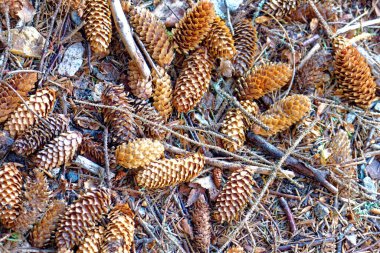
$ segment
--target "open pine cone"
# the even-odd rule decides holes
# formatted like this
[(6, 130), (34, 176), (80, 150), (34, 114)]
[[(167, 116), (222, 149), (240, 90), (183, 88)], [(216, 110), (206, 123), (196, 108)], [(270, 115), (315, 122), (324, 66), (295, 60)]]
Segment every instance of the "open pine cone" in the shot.
[(128, 64), (129, 71), (128, 74), (128, 85), (131, 90), (131, 93), (137, 97), (141, 99), (149, 99), (152, 95), (153, 90), (152, 87), (152, 81), (143, 77), (135, 61), (130, 60)]
[(152, 71), (152, 81), (154, 86), (153, 101), (153, 105), (157, 111), (158, 111), (165, 121), (167, 121), (171, 114), (173, 109), (172, 106), (172, 86), (170, 77), (164, 68), (157, 66), (158, 72)]
[(287, 15), (293, 11), (299, 6), (303, 3), (308, 2), (304, 0), (270, 0), (264, 5), (263, 10), (266, 12), (276, 17), (283, 17)]
[(103, 238), (104, 231), (104, 227), (100, 226), (95, 226), (88, 231), (84, 239), (83, 239), (81, 244), (76, 252), (77, 253), (96, 253), (101, 252), (101, 246)]

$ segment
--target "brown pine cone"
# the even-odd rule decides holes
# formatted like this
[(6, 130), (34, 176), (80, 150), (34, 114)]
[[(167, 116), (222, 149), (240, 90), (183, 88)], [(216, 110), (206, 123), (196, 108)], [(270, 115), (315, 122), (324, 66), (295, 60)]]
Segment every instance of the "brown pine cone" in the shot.
[(343, 49), (350, 45), (349, 40), (346, 38), (342, 36), (339, 36), (335, 37), (332, 41), (332, 47), (334, 50), (336, 52), (341, 49)]
[[(83, 136), (83, 138), (82, 142), (80, 146), (80, 154), (84, 156), (90, 160), (102, 166), (106, 165), (105, 164), (104, 146), (103, 145), (99, 143), (94, 141), (90, 136)], [(109, 165), (111, 169), (115, 169), (117, 165), (116, 162), (115, 154), (114, 154), (113, 150), (108, 150)]]
[(130, 252), (132, 247), (134, 232), (135, 228), (134, 217), (134, 213), (130, 208), (128, 204), (119, 204), (112, 209), (108, 216), (110, 221), (107, 226), (104, 235), (104, 237), (101, 248), (101, 252)]
[(54, 138), (58, 136), (63, 132), (67, 131), (68, 126), (69, 122), (69, 118), (62, 114), (53, 114), (46, 118), (47, 124), (43, 122), (39, 121), (36, 125), (29, 127), (22, 135), (17, 138), (12, 147), (12, 151), (19, 155), (23, 156), (27, 156), (33, 153), (42, 147)]
[(215, 18), (215, 13), (213, 4), (207, 0), (203, 0), (198, 2), (195, 6), (188, 10), (184, 17), (177, 23), (173, 32), (173, 38), (178, 47), (178, 51), (185, 53), (195, 49), (207, 35), (211, 28), (211, 25)]
[(128, 85), (131, 90), (131, 93), (135, 96), (141, 99), (149, 99), (152, 95), (153, 90), (152, 85), (152, 81), (148, 79), (150, 78), (145, 79), (142, 75), (135, 61), (130, 60), (128, 64)]
[(264, 5), (263, 9), (265, 12), (270, 14), (276, 17), (282, 17), (286, 16), (291, 12), (293, 11), (303, 3), (307, 1), (304, 0), (270, 0)]
[(116, 148), (116, 160), (118, 164), (124, 167), (133, 169), (141, 167), (145, 167), (147, 165), (151, 162), (159, 159), (164, 156), (164, 147), (162, 143), (158, 141), (146, 138), (142, 139), (137, 139), (128, 143), (124, 143)]
[(7, 9), (9, 10), (9, 15), (13, 18), (18, 19), (18, 13), (22, 10), (23, 6), (23, 2), (20, 0), (0, 0), (0, 13), (1, 11), (4, 16)]
[(4, 163), (0, 168), (0, 221), (3, 227), (9, 229), (14, 227), (16, 219), (19, 214), (19, 211), (21, 203), (21, 196), (22, 192), (21, 190), (22, 184), (22, 180), (21, 173), (18, 168), (23, 166), (17, 163)]
[(101, 247), (104, 231), (104, 227), (100, 226), (97, 226), (92, 228), (88, 231), (81, 244), (76, 252), (77, 253), (96, 253), (101, 252)]
[(41, 221), (35, 224), (29, 238), (31, 245), (37, 248), (41, 248), (45, 247), (49, 244), (52, 235), (56, 229), (58, 222), (61, 218), (60, 216), (64, 213), (66, 206), (65, 202), (58, 200), (54, 200), (47, 211), (41, 220)]
[(70, 164), (76, 152), (82, 141), (82, 134), (76, 131), (68, 131), (55, 138), (41, 150), (34, 155), (31, 159), (31, 164), (38, 168), (48, 171), (54, 168), (60, 167), (62, 165), (66, 165)]
[(212, 171), (213, 181), (216, 187), (219, 189), (221, 186), (223, 178), (223, 173), (221, 169), (219, 168), (214, 168)]
[(194, 225), (194, 243), (195, 247), (199, 249), (202, 252), (208, 252), (210, 244), (211, 236), (211, 232), (210, 211), (209, 206), (202, 193), (194, 204), (194, 210), (192, 214), (192, 221)]
[(147, 188), (154, 189), (160, 188), (168, 186), (173, 186), (179, 184), (183, 182), (188, 182), (195, 178), (201, 172), (203, 168), (205, 163), (204, 156), (200, 154), (196, 153), (179, 159), (162, 159), (151, 163), (142, 170), (139, 170), (135, 177), (137, 184), (141, 187)]
[(234, 74), (236, 76), (243, 76), (247, 71), (251, 69), (254, 63), (254, 57), (257, 47), (256, 42), (257, 44), (257, 33), (251, 22), (247, 19), (243, 19), (234, 25), (234, 31), (235, 33), (233, 38), (235, 43), (236, 53), (233, 62), (235, 71)]
[[(8, 131), (11, 135), (13, 137), (17, 136), (21, 134), (29, 127), (34, 125), (39, 119), (36, 115), (31, 112), (25, 105), (25, 104), (21, 104), (9, 117), (7, 121), (4, 126), (4, 129)], [(48, 115), (53, 109), (55, 103), (56, 97), (56, 92), (49, 88), (44, 88), (37, 90), (35, 95), (30, 96), (28, 102), (26, 100), (26, 105), (38, 115), (43, 118), (48, 116)]]
[(173, 109), (171, 104), (172, 98), (172, 86), (170, 77), (165, 70), (165, 69), (157, 66), (157, 68), (159, 72), (159, 74), (156, 73), (156, 71), (152, 71), (152, 80), (154, 88), (153, 97), (153, 105), (155, 108), (164, 119), (166, 121), (168, 120), (171, 115)]
[(351, 143), (348, 137), (348, 134), (343, 130), (339, 130), (337, 134), (332, 138), (331, 142), (329, 142), (327, 147), (331, 150), (331, 154), (328, 159), (328, 163), (339, 164), (341, 164), (348, 161), (352, 159), (352, 156)]
[(303, 95), (293, 95), (285, 98), (277, 102), (269, 109), (265, 112), (259, 116), (259, 120), (261, 121), (271, 129), (268, 132), (257, 125), (253, 125), (253, 132), (260, 135), (265, 136), (271, 136), (276, 134), (287, 129), (292, 125), (296, 123), (304, 117), (311, 109), (311, 101), (307, 96)]
[(292, 76), (292, 70), (288, 65), (283, 63), (277, 64), (265, 64), (255, 69), (250, 73), (246, 76), (239, 78), (237, 83), (237, 88), (238, 96), (239, 100), (258, 99), (266, 94), (274, 91), (286, 85), (290, 80)]
[(230, 222), (238, 217), (240, 212), (244, 209), (248, 202), (253, 192), (252, 184), (253, 182), (252, 177), (252, 173), (247, 169), (241, 169), (241, 170), (233, 172), (228, 179), (228, 181), (217, 198), (215, 203), (216, 211), (214, 214), (215, 219), (219, 222), (222, 223), (226, 221)]
[(107, 0), (93, 0), (91, 1), (86, 1), (84, 12), (84, 17), (85, 23), (84, 28), (87, 40), (89, 41), (93, 53), (102, 55), (107, 53), (108, 48), (111, 40), (112, 30), (111, 13), (109, 5)]
[(235, 247), (232, 247), (226, 250), (225, 253), (245, 253), (245, 251), (242, 247), (238, 246), (233, 246)]
[(91, 229), (100, 221), (101, 217), (107, 213), (111, 204), (110, 194), (108, 189), (103, 188), (98, 189), (92, 189), (80, 196), (78, 200), (72, 205), (67, 208), (57, 227), (57, 231), (55, 235), (56, 243), (58, 250), (69, 250), (83, 241), (87, 232)]
[(25, 72), (27, 73), (19, 73), (6, 80), (14, 89), (18, 91), (18, 92), (23, 98), (27, 97), (29, 92), (35, 87), (35, 83), (39, 80), (38, 79), (37, 73), (31, 73)]
[(183, 67), (179, 76), (174, 90), (173, 99), (172, 103), (178, 112), (187, 112), (193, 109), (200, 101), (204, 94), (207, 90), (211, 79), (211, 71), (213, 65), (209, 56), (204, 48), (199, 48), (198, 50), (193, 52), (184, 62)]

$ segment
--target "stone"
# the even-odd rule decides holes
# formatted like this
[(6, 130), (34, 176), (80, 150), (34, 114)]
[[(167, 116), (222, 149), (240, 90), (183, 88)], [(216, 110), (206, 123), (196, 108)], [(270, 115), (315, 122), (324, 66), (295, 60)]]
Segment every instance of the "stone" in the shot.
[(227, 12), (226, 5), (227, 5), (231, 13), (237, 10), (239, 6), (243, 3), (243, 0), (225, 0), (227, 1), (221, 0), (211, 0), (211, 1), (214, 5), (215, 11), (218, 15), (224, 19), (227, 17)]
[(328, 215), (330, 211), (328, 210), (330, 209), (321, 203), (319, 201), (314, 208), (314, 213), (318, 220), (321, 220)]
[(70, 76), (74, 76), (75, 74), (83, 64), (83, 57), (85, 49), (84, 48), (82, 44), (83, 43), (78, 42), (68, 47), (64, 54), (64, 56), (58, 68), (58, 73), (61, 75)]
[(363, 180), (364, 187), (368, 190), (368, 191), (374, 193), (372, 194), (375, 198), (376, 197), (377, 189), (377, 188), (373, 180), (369, 177), (365, 177)]
[(356, 118), (356, 115), (353, 113), (348, 113), (346, 116), (346, 117), (345, 121), (350, 124), (352, 124)]

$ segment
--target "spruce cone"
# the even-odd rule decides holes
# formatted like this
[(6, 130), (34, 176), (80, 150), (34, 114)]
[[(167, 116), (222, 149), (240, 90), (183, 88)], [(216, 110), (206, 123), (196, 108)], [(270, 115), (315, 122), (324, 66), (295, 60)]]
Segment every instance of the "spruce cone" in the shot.
[[(82, 142), (80, 146), (80, 153), (87, 158), (92, 161), (102, 166), (106, 165), (105, 164), (105, 161), (104, 146), (101, 144), (92, 140), (92, 138), (88, 136), (84, 136)], [(109, 150), (108, 154), (110, 169), (115, 169), (117, 165), (115, 156), (113, 152)]]
[(137, 97), (143, 99), (149, 99), (152, 95), (153, 90), (152, 88), (152, 84), (151, 80), (147, 79), (144, 79), (144, 78), (141, 74), (139, 69), (135, 61), (130, 60), (128, 64), (129, 71), (128, 76), (128, 85), (131, 89), (131, 93)]
[(173, 38), (179, 48), (178, 49), (182, 52), (187, 53), (191, 50), (195, 49), (207, 35), (211, 28), (211, 25), (215, 18), (215, 13), (213, 4), (207, 0), (202, 0), (190, 10), (188, 10), (184, 17), (177, 23), (173, 32)]
[(68, 207), (58, 225), (55, 239), (57, 244), (58, 250), (69, 250), (83, 241), (87, 232), (97, 224), (103, 215), (107, 213), (111, 203), (110, 195), (107, 189), (102, 188), (89, 191), (80, 196), (78, 200), (72, 205)]
[(170, 77), (164, 69), (160, 67), (157, 67), (159, 74), (157, 74), (155, 70), (154, 72), (153, 70), (152, 75), (153, 80), (152, 81), (154, 86), (153, 101), (153, 105), (155, 108), (164, 119), (166, 122), (170, 116), (172, 112), (172, 106), (171, 102), (172, 98), (172, 88), (171, 81)]
[(208, 88), (211, 77), (212, 63), (205, 49), (201, 48), (191, 54), (185, 61), (182, 69), (177, 81), (174, 92), (172, 102), (174, 106), (178, 112), (187, 112), (193, 109), (199, 102)]
[(285, 130), (303, 118), (311, 109), (311, 103), (310, 99), (306, 96), (302, 95), (293, 95), (285, 98), (275, 103), (272, 107), (262, 114), (260, 115), (259, 119), (266, 125), (271, 129), (267, 131), (256, 125), (253, 126), (253, 132), (260, 135), (265, 136), (271, 136)]
[(300, 5), (306, 1), (304, 0), (269, 0), (265, 5), (263, 9), (266, 12), (276, 17), (282, 17), (286, 16), (291, 12), (295, 10)]
[(259, 67), (254, 70), (246, 76), (239, 78), (237, 88), (238, 93), (238, 97), (240, 100), (253, 99), (258, 99), (266, 94), (274, 91), (286, 85), (290, 80), (292, 76), (292, 71), (287, 64), (279, 63), (281, 64), (266, 64)]
[(76, 153), (76, 152), (82, 141), (82, 134), (76, 131), (68, 131), (55, 138), (41, 150), (32, 157), (31, 162), (36, 167), (48, 171), (54, 168), (56, 168), (64, 164), (66, 165), (71, 163), (71, 161)]
[(3, 226), (4, 227), (9, 229), (14, 227), (16, 219), (19, 214), (19, 210), (21, 202), (21, 195), (22, 179), (21, 174), (18, 168), (23, 166), (17, 163), (4, 163), (0, 168), (0, 221)]
[(223, 178), (223, 173), (221, 169), (219, 168), (214, 168), (212, 171), (213, 180), (216, 187), (219, 189), (221, 186)]
[(21, 0), (0, 0), (0, 12), (5, 15), (5, 12), (7, 8), (9, 11), (9, 15), (13, 18), (17, 19), (18, 18), (18, 13), (22, 10), (23, 6), (23, 4)]
[(96, 253), (100, 252), (104, 231), (104, 227), (100, 226), (96, 226), (96, 227), (91, 228), (87, 233), (81, 244), (76, 252), (77, 253)]
[(113, 208), (113, 210), (109, 213), (108, 217), (110, 221), (107, 225), (101, 249), (101, 252), (131, 252), (131, 249), (133, 241), (134, 232), (135, 228), (134, 218), (134, 213), (130, 208), (128, 204), (119, 204)]
[(205, 161), (203, 155), (197, 153), (178, 159), (162, 159), (151, 163), (146, 167), (142, 170), (138, 171), (135, 178), (137, 182), (137, 184), (141, 187), (153, 189), (160, 188), (168, 186), (173, 186), (179, 184), (183, 182), (188, 182), (195, 178), (202, 170), (204, 166)]
[(192, 214), (192, 221), (194, 225), (194, 245), (202, 252), (208, 252), (210, 244), (211, 236), (211, 230), (210, 213), (209, 206), (205, 199), (203, 193), (194, 204), (194, 210)]
[(107, 0), (94, 0), (90, 1), (86, 1), (84, 16), (85, 24), (84, 28), (87, 40), (89, 41), (93, 53), (98, 54), (105, 54), (109, 46), (111, 39), (112, 32), (111, 13), (109, 5)]
[(251, 69), (254, 63), (254, 57), (257, 46), (256, 47), (257, 37), (257, 33), (251, 22), (246, 19), (244, 19), (236, 23), (234, 27), (234, 31), (235, 33), (233, 38), (235, 43), (236, 53), (235, 58), (234, 56), (233, 62), (235, 70), (235, 76), (243, 76), (247, 71)]
[[(23, 133), (28, 127), (32, 126), (39, 120), (37, 116), (30, 111), (24, 104), (21, 104), (10, 116), (8, 120), (4, 125), (4, 129), (10, 132), (11, 136), (14, 137), (19, 135)], [(55, 102), (56, 96), (56, 92), (49, 88), (38, 89), (35, 95), (30, 96), (29, 100), (25, 102), (31, 110), (41, 117), (46, 117), (53, 109)]]
[(116, 159), (118, 164), (126, 168), (130, 168), (132, 169), (146, 166), (151, 162), (156, 160), (164, 156), (164, 147), (162, 143), (158, 141), (150, 139), (144, 138), (146, 139), (137, 139), (128, 143), (124, 143), (118, 146), (116, 150)]
[(25, 72), (27, 73), (22, 73), (16, 74), (12, 77), (6, 80), (14, 89), (18, 91), (18, 92), (23, 98), (27, 97), (29, 92), (33, 89), (38, 79), (37, 73), (29, 73)]
[(46, 144), (52, 139), (56, 137), (67, 130), (69, 122), (69, 118), (62, 114), (53, 114), (45, 119), (48, 124), (46, 124), (43, 122), (38, 122), (36, 125), (29, 128), (20, 136), (17, 138), (12, 147), (12, 151), (19, 155), (23, 156), (27, 156), (33, 153), (42, 147)]
[(238, 217), (240, 211), (244, 209), (250, 198), (253, 192), (252, 183), (252, 176), (251, 172), (247, 169), (242, 169), (232, 173), (223, 189), (216, 199), (216, 205), (215, 203), (216, 211), (214, 214), (214, 216), (217, 221), (221, 223), (226, 222), (224, 221), (230, 222)]
[(242, 247), (238, 246), (234, 247), (236, 246), (232, 247), (226, 250), (225, 253), (245, 253), (245, 251)]

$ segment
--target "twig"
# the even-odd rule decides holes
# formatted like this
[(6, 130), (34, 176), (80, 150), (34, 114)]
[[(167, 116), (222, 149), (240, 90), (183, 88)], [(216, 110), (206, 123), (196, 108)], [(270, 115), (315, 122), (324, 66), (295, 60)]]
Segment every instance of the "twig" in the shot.
[(7, 30), (7, 43), (6, 47), (4, 51), (4, 55), (3, 64), (0, 74), (0, 78), (2, 77), (6, 67), (9, 57), (9, 48), (12, 40), (11, 36), (10, 27), (9, 7), (9, 5), (7, 4), (5, 4), (5, 15)]
[(332, 37), (334, 33), (332, 31), (330, 27), (319, 11), (314, 2), (314, 0), (308, 0), (309, 3), (313, 10), (324, 27), (329, 37)]
[(229, 8), (227, 0), (224, 0), (224, 4), (226, 8), (227, 20), (227, 24), (230, 29), (232, 35), (234, 36), (234, 31), (231, 21), (230, 8)]
[(105, 161), (105, 171), (106, 185), (109, 189), (111, 186), (110, 173), (108, 148), (108, 127), (104, 127), (103, 140), (104, 157)]
[[(73, 163), (82, 168), (85, 169), (90, 172), (101, 177), (104, 175), (105, 171), (105, 169), (97, 164), (93, 162), (85, 157), (80, 155), (78, 155), (74, 161), (73, 162)], [(114, 173), (110, 173), (110, 178), (114, 177)]]
[(373, 25), (378, 24), (380, 23), (380, 18), (375, 19), (362, 22), (360, 22), (356, 24), (348, 26), (346, 26), (342, 28), (338, 29), (334, 35), (335, 36), (339, 35), (340, 34), (346, 33), (346, 32), (360, 28), (364, 28), (364, 27)]
[(143, 53), (145, 57), (148, 61), (149, 64), (155, 71), (159, 76), (161, 79), (162, 77), (160, 73), (157, 68), (157, 67), (149, 53), (147, 51), (144, 45), (136, 33), (133, 33), (133, 36)]
[(321, 239), (317, 239), (305, 242), (299, 242), (293, 243), (289, 245), (284, 245), (279, 247), (278, 250), (282, 252), (285, 251), (290, 251), (295, 247), (302, 247), (307, 246), (311, 247), (319, 245), (325, 243), (332, 243), (336, 241), (337, 240), (333, 237), (328, 237), (330, 238)]
[(298, 66), (297, 65), (297, 70), (301, 69), (312, 57), (315, 53), (319, 51), (321, 47), (319, 43), (318, 43), (313, 46), (313, 47), (302, 60)]
[[(268, 193), (271, 195), (277, 196), (285, 198), (297, 200), (301, 200), (301, 197), (292, 195), (279, 192), (271, 190), (268, 190)], [(256, 191), (260, 191), (261, 189), (262, 188), (254, 187), (252, 188)]]
[(65, 43), (81, 29), (84, 27), (85, 23), (85, 21), (82, 22), (70, 32), (71, 33), (67, 36), (62, 40), (61, 40), (59, 44), (61, 45)]
[(294, 218), (292, 213), (286, 200), (282, 197), (279, 200), (279, 202), (281, 206), (285, 212), (289, 223), (290, 229), (290, 231), (294, 234), (296, 231), (297, 230)]

